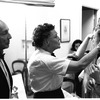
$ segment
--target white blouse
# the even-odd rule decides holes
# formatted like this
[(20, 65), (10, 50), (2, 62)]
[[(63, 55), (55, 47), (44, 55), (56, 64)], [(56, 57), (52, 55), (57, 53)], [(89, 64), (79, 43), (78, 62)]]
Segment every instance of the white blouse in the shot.
[(33, 92), (37, 92), (41, 91), (41, 92), (45, 91), (49, 91), (57, 89), (60, 87), (61, 87), (63, 80), (63, 76), (67, 74), (66, 73), (68, 66), (70, 62), (70, 60), (68, 59), (60, 59), (56, 57), (52, 56), (51, 55), (50, 53), (41, 49), (38, 50), (38, 48), (33, 54), (29, 60), (28, 65), (29, 79)]

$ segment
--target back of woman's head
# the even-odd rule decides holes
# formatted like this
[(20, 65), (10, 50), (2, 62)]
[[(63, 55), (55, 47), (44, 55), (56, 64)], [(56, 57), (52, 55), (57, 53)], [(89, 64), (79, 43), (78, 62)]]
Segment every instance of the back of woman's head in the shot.
[(54, 26), (52, 24), (44, 23), (43, 25), (39, 25), (34, 29), (33, 34), (33, 39), (32, 37), (33, 40), (32, 45), (36, 47), (40, 47), (39, 48), (43, 46), (44, 39), (45, 41), (50, 35), (50, 31), (54, 29)]

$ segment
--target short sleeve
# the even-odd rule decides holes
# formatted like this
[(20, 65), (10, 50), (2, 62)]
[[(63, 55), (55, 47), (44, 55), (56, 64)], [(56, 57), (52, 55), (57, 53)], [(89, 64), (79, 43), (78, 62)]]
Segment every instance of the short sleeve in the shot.
[(68, 59), (55, 59), (57, 58), (53, 59), (47, 63), (47, 65), (51, 72), (52, 70), (52, 73), (55, 73), (61, 75), (59, 74), (64, 75), (65, 75), (70, 62), (70, 60)]

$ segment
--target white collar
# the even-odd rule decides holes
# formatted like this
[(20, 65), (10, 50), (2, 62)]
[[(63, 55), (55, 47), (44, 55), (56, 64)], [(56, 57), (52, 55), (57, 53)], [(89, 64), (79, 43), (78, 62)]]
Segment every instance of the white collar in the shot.
[(51, 55), (51, 53), (43, 49), (40, 49), (40, 48), (35, 51), (39, 52)]

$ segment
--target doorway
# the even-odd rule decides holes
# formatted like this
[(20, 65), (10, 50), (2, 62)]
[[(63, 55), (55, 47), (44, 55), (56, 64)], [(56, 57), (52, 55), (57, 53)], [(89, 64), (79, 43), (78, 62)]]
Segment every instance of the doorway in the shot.
[(87, 35), (87, 34), (91, 33), (93, 29), (96, 25), (97, 23), (97, 11), (99, 10), (91, 8), (83, 6), (82, 9), (82, 40), (84, 40), (84, 39)]
[[(91, 8), (83, 6), (82, 9), (82, 39), (83, 41), (85, 37), (92, 32), (94, 27), (96, 26), (97, 22), (97, 11), (99, 10)], [(87, 50), (89, 48), (90, 48), (88, 44)]]

